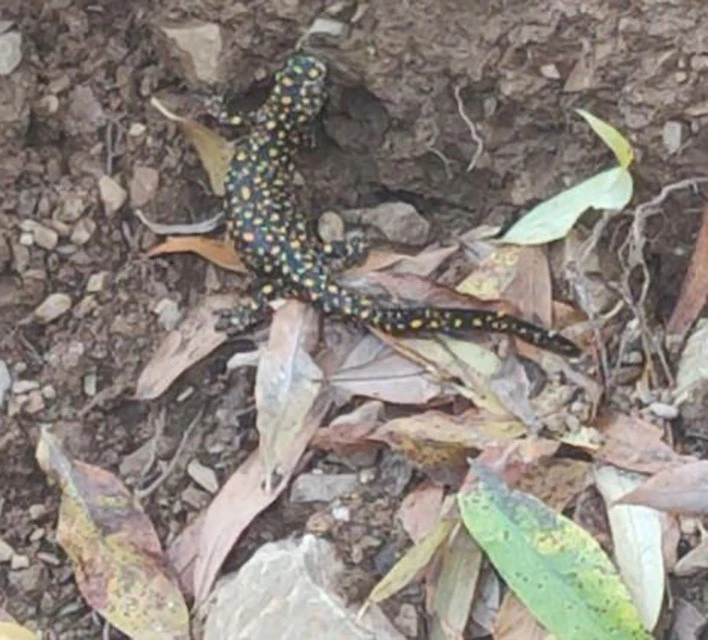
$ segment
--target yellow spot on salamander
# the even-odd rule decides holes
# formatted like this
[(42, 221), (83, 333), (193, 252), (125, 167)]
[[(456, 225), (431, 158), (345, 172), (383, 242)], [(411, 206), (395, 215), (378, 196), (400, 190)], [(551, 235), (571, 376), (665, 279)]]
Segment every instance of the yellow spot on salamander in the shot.
[(270, 131), (274, 130), (277, 126), (277, 122), (274, 120), (268, 120), (265, 124), (265, 126), (266, 130)]
[(452, 323), (453, 327), (457, 329), (459, 329), (463, 324), (463, 320), (460, 318), (455, 318)]
[(282, 96), (280, 101), (282, 105), (287, 106), (288, 106), (292, 104), (292, 97), (288, 95), (283, 95), (285, 96)]
[(262, 291), (265, 295), (269, 295), (273, 293), (274, 289), (274, 288), (272, 284), (267, 284), (262, 287)]
[(243, 162), (246, 161), (248, 157), (246, 152), (242, 150), (241, 150), (236, 153), (236, 158), (239, 162)]
[(484, 321), (480, 318), (473, 318), (472, 321), (472, 326), (479, 328), (484, 326)]
[(245, 185), (241, 187), (241, 191), (240, 191), (242, 199), (246, 201), (250, 200), (252, 194), (251, 189), (247, 186)]
[(242, 238), (245, 242), (250, 243), (254, 241), (255, 237), (253, 233), (249, 231), (242, 233)]
[(422, 327), (423, 325), (423, 320), (419, 318), (418, 318), (411, 320), (409, 323), (409, 327), (412, 329), (418, 329)]

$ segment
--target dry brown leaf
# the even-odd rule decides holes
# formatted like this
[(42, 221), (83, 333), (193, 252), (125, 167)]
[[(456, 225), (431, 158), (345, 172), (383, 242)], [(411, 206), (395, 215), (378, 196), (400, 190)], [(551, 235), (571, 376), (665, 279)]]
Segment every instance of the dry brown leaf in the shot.
[(508, 591), (505, 595), (494, 626), (493, 637), (497, 640), (552, 640), (552, 636), (537, 622), (528, 609), (512, 592)]
[(268, 486), (272, 475), (278, 471), (282, 461), (290, 459), (290, 447), (299, 441), (300, 432), (308, 427), (308, 416), (322, 387), (323, 375), (310, 355), (317, 343), (319, 331), (319, 315), (312, 307), (297, 301), (289, 301), (278, 309), (273, 318), (269, 341), (261, 356), (256, 377), (255, 398), (258, 411), (256, 425), (260, 438), (260, 451)]
[(648, 479), (641, 485), (629, 493), (617, 500), (615, 504), (625, 504), (640, 505), (671, 513), (685, 515), (708, 515), (708, 461), (700, 460), (661, 471)]
[(443, 391), (441, 385), (419, 365), (396, 353), (374, 335), (366, 335), (349, 354), (340, 368), (329, 377), (329, 382), (336, 388), (347, 392), (354, 396), (363, 396), (400, 404), (424, 404), (442, 395)]
[(504, 446), (525, 433), (525, 429), (515, 420), (493, 415), (476, 410), (471, 410), (459, 416), (454, 416), (438, 411), (430, 411), (393, 420), (377, 428), (371, 435), (372, 439), (385, 442), (393, 448), (402, 451), (406, 457), (436, 480), (445, 484), (457, 485), (468, 469), (467, 459), (489, 447)]
[(185, 136), (194, 146), (208, 175), (213, 192), (218, 196), (225, 196), (224, 183), (234, 151), (234, 145), (206, 127), (195, 121), (178, 116), (166, 108), (157, 98), (153, 97), (150, 104), (158, 109), (165, 117), (177, 123)]
[(159, 397), (187, 369), (208, 355), (227, 340), (226, 332), (215, 331), (216, 318), (215, 311), (230, 308), (238, 304), (240, 298), (235, 295), (216, 295), (205, 298), (199, 306), (190, 312), (175, 330), (171, 331), (163, 341), (142, 371), (136, 385), (135, 397), (140, 400), (149, 400)]
[(176, 640), (189, 638), (189, 612), (164, 556), (158, 537), (150, 521), (131, 494), (114, 475), (97, 467), (68, 459), (49, 428), (43, 428), (36, 452), (37, 461), (47, 476), (59, 484), (62, 494), (56, 538), (71, 560), (78, 586), (86, 601), (115, 627), (130, 636), (147, 640)]
[(509, 300), (519, 311), (521, 316), (531, 321), (539, 321), (547, 326), (551, 326), (552, 318), (552, 291), (550, 270), (545, 252), (542, 247), (526, 246), (500, 245), (493, 254), (481, 262), (475, 271), (462, 281), (456, 288), (458, 292), (474, 296), (483, 300)]
[(568, 505), (587, 485), (591, 478), (591, 468), (588, 462), (581, 460), (562, 458), (551, 458), (546, 460), (539, 460), (536, 464), (529, 467), (526, 473), (520, 477), (516, 488), (526, 493), (532, 494), (544, 503), (558, 512), (562, 512)]
[(397, 516), (406, 532), (413, 541), (417, 542), (434, 529), (441, 517), (441, 509), (445, 492), (443, 486), (428, 479), (424, 481), (419, 485), (404, 498), (399, 509)]
[(382, 402), (373, 400), (366, 402), (350, 413), (339, 416), (326, 427), (318, 430), (311, 442), (311, 446), (322, 449), (334, 451), (337, 455), (344, 456), (360, 451), (370, 451), (378, 446), (367, 437), (383, 419), (384, 407)]
[(663, 441), (663, 429), (638, 417), (621, 414), (605, 414), (598, 419), (597, 425), (605, 441), (595, 454), (596, 460), (607, 462), (621, 468), (644, 473), (655, 473), (695, 460), (693, 457), (677, 455), (670, 446)]
[(199, 255), (222, 268), (239, 273), (248, 273), (247, 269), (234, 249), (232, 244), (223, 240), (218, 240), (201, 236), (181, 236), (177, 237), (170, 237), (166, 241), (155, 246), (147, 254), (149, 258), (167, 254), (189, 252)]
[(708, 205), (703, 210), (701, 225), (690, 264), (681, 288), (681, 294), (667, 326), (667, 333), (678, 336), (683, 337), (692, 325), (704, 307), (708, 298)]

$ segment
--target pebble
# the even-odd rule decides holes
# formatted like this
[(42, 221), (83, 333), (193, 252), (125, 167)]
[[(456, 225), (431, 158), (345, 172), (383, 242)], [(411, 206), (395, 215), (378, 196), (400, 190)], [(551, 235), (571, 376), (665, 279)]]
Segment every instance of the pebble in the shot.
[(657, 417), (668, 420), (675, 420), (679, 415), (679, 410), (676, 406), (659, 401), (650, 403), (648, 409)]
[(13, 571), (25, 569), (30, 566), (30, 560), (26, 555), (14, 553), (10, 561), (10, 567)]
[(6, 542), (0, 537), (0, 563), (9, 563), (12, 559), (15, 554), (14, 549)]
[(82, 218), (77, 223), (71, 233), (70, 240), (75, 244), (81, 246), (88, 242), (95, 231), (97, 227), (96, 223), (90, 218)]
[(198, 485), (213, 495), (218, 491), (219, 487), (218, 479), (214, 470), (204, 465), (196, 459), (192, 459), (187, 466), (187, 472), (191, 479)]
[(45, 505), (41, 503), (34, 503), (28, 507), (28, 513), (30, 520), (35, 521), (39, 520), (46, 516), (50, 513), (50, 509)]
[(130, 182), (129, 188), (130, 196), (130, 202), (133, 207), (142, 207), (152, 200), (157, 190), (159, 182), (159, 174), (155, 169), (144, 166), (136, 166), (133, 171), (133, 176)]
[(27, 400), (23, 407), (24, 412), (31, 415), (39, 413), (44, 410), (45, 406), (44, 398), (40, 390), (31, 391), (27, 396)]
[(12, 393), (17, 395), (18, 394), (26, 394), (41, 387), (37, 381), (30, 380), (17, 380), (12, 386)]
[(7, 394), (12, 386), (12, 377), (9, 369), (5, 361), (0, 359), (0, 408), (4, 405)]
[(188, 78), (197, 80), (209, 84), (223, 81), (223, 71), (220, 64), (220, 56), (223, 46), (223, 40), (220, 26), (214, 23), (195, 22), (182, 26), (161, 26), (162, 31), (178, 49), (176, 57), (180, 60), (185, 74)]
[(132, 137), (138, 137), (144, 134), (146, 130), (146, 126), (141, 123), (133, 122), (130, 126), (128, 131), (128, 135)]
[(41, 392), (42, 396), (47, 400), (54, 400), (57, 394), (55, 388), (49, 384), (42, 387)]
[(47, 324), (57, 319), (71, 309), (72, 303), (71, 297), (63, 293), (52, 293), (34, 310), (35, 317), (40, 321)]
[(46, 552), (38, 552), (36, 555), (37, 559), (41, 560), (45, 564), (49, 565), (53, 567), (57, 567), (61, 565), (61, 561), (56, 555)]
[(20, 64), (22, 57), (22, 35), (16, 31), (10, 31), (0, 35), (0, 76), (5, 76), (11, 74)]
[(34, 242), (34, 237), (32, 233), (26, 232), (20, 233), (19, 241), (20, 245), (27, 247), (33, 246)]
[(58, 233), (53, 229), (47, 227), (32, 220), (24, 220), (20, 223), (20, 227), (24, 232), (32, 234), (32, 243), (46, 250), (52, 250), (57, 246), (59, 237)]
[(94, 397), (97, 392), (97, 377), (94, 372), (90, 372), (85, 375), (83, 379), (83, 388), (84, 394), (88, 397)]
[(187, 505), (198, 511), (202, 510), (209, 504), (210, 500), (209, 494), (190, 484), (181, 494), (181, 500)]
[(541, 65), (540, 72), (542, 76), (548, 79), (555, 80), (561, 79), (561, 75), (556, 65), (552, 63)]
[(102, 271), (91, 274), (87, 282), (86, 287), (86, 293), (97, 293), (102, 291), (105, 287), (106, 283), (109, 273), (108, 271)]
[(387, 202), (368, 209), (355, 209), (342, 212), (342, 216), (348, 221), (376, 227), (389, 240), (399, 243), (414, 245), (423, 245), (427, 240), (430, 229), (430, 223), (410, 204), (403, 202)]
[(181, 313), (178, 304), (173, 300), (169, 298), (164, 298), (156, 304), (154, 311), (158, 316), (159, 322), (165, 329), (169, 331), (175, 328), (181, 319)]
[(126, 190), (121, 187), (119, 183), (108, 175), (104, 175), (99, 178), (98, 184), (100, 197), (103, 203), (106, 214), (110, 216), (118, 211), (126, 201), (128, 195)]
[(312, 502), (329, 502), (337, 498), (355, 491), (359, 485), (358, 474), (340, 474), (330, 475), (311, 473), (306, 473), (297, 477), (293, 483), (291, 491), (291, 501), (303, 503)]
[(682, 142), (682, 126), (680, 122), (676, 121), (667, 121), (664, 126), (662, 132), (662, 141), (667, 151), (671, 154), (675, 154), (680, 149)]
[(63, 200), (57, 216), (60, 221), (67, 222), (75, 222), (82, 216), (85, 209), (85, 205), (83, 199), (76, 194), (68, 194)]

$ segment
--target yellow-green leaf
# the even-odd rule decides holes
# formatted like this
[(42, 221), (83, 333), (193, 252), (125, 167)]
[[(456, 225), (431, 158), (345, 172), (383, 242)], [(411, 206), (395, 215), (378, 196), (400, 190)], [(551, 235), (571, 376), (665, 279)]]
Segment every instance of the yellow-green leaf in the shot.
[(607, 122), (582, 109), (576, 109), (577, 113), (586, 120), (593, 130), (614, 153), (620, 167), (627, 169), (634, 159), (634, 155), (633, 150), (629, 142), (620, 132)]
[(416, 576), (420, 570), (428, 566), (433, 557), (440, 547), (447, 539), (456, 522), (452, 520), (445, 519), (440, 521), (436, 528), (429, 533), (416, 544), (400, 559), (373, 589), (367, 599), (367, 603), (378, 603), (390, 597), (408, 585)]
[(513, 493), (489, 468), (474, 460), (471, 467), (479, 480), (470, 492), (458, 494), (458, 502), (463, 521), (473, 537), (486, 553), (497, 570), (517, 596), (543, 625), (560, 640), (651, 640), (651, 636), (644, 628), (626, 587), (621, 580), (615, 568), (597, 542), (587, 532), (570, 520), (556, 513), (534, 497), (517, 491)]
[(601, 210), (620, 210), (625, 207), (632, 197), (633, 189), (633, 180), (631, 175), (624, 167), (615, 167), (596, 175), (564, 191), (536, 206), (508, 230), (502, 240), (509, 243), (527, 245), (549, 243), (565, 236), (584, 212), (590, 208)]
[(26, 628), (13, 622), (0, 621), (0, 640), (38, 640), (39, 635), (32, 632)]

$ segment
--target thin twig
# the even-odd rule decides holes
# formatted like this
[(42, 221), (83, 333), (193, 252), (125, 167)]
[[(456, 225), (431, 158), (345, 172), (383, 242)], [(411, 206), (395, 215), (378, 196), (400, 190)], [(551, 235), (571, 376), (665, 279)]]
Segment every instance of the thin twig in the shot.
[(478, 133), (475, 124), (465, 113), (464, 106), (461, 96), (461, 88), (458, 84), (453, 90), (457, 105), (459, 115), (468, 127), (473, 140), (477, 146), (474, 154), (466, 170), (468, 173), (475, 167), (480, 157), (484, 150), (484, 144), (483, 140)]
[(174, 469), (192, 432), (200, 421), (204, 410), (200, 410), (185, 431), (174, 455), (158, 478), (151, 484), (147, 487), (143, 489), (136, 489), (134, 493), (139, 500), (143, 500), (148, 497), (164, 482)]

